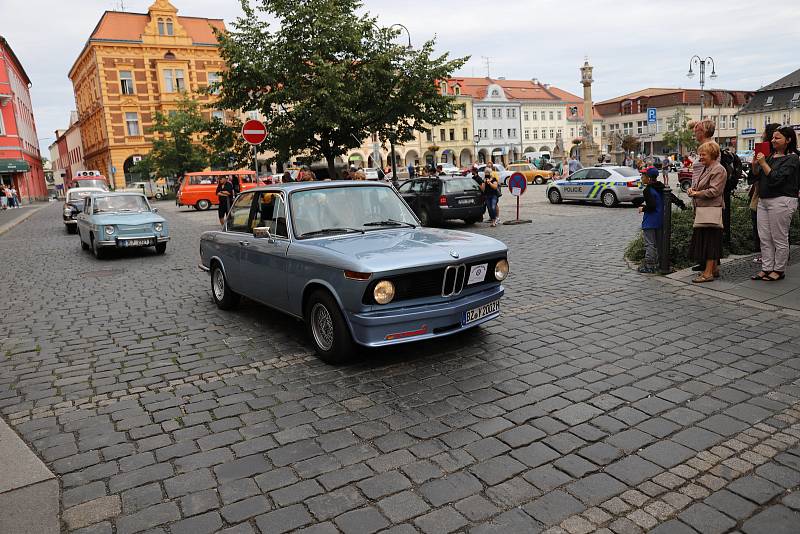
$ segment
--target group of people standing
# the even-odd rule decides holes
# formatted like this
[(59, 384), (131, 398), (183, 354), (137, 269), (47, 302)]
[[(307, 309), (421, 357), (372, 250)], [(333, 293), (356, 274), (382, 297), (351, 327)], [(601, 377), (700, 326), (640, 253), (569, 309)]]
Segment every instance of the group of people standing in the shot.
[(14, 208), (20, 208), (20, 201), (16, 189), (12, 186), (7, 185), (0, 183), (0, 207), (2, 210)]

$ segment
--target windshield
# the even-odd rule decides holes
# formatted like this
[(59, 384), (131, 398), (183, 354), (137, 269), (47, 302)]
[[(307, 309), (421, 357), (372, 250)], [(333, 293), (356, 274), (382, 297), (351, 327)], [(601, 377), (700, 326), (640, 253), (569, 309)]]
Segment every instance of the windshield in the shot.
[(464, 178), (458, 179), (443, 180), (444, 189), (443, 194), (450, 194), (468, 192), (479, 192), (480, 190), (478, 185), (472, 178)]
[(93, 193), (93, 191), (69, 191), (67, 199), (67, 203), (73, 203), (78, 202), (82, 205), (83, 203), (83, 199)]
[(120, 195), (118, 196), (103, 196), (95, 197), (94, 204), (94, 213), (109, 212), (135, 212), (150, 211), (149, 207), (144, 197), (140, 195)]
[(95, 179), (82, 179), (78, 180), (74, 180), (73, 187), (91, 187), (100, 188), (104, 190), (108, 190), (108, 186), (105, 180)]
[(397, 195), (393, 188), (376, 186), (346, 186), (296, 191), (290, 195), (291, 214), (295, 236), (300, 239), (329, 234), (370, 231), (385, 228), (408, 226), (417, 226), (418, 223), (413, 214)]
[(624, 177), (639, 177), (640, 173), (636, 170), (628, 167), (618, 167), (614, 169), (616, 172)]

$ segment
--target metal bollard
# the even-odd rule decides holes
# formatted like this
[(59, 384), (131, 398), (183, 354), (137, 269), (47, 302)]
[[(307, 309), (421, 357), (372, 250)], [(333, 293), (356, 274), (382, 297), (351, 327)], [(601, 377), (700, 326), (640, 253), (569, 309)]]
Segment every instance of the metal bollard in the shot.
[(662, 225), (658, 248), (660, 266), (659, 268), (660, 274), (666, 275), (671, 273), (671, 230), (672, 210), (671, 189), (669, 186), (665, 186), (662, 192), (663, 211), (662, 212)]

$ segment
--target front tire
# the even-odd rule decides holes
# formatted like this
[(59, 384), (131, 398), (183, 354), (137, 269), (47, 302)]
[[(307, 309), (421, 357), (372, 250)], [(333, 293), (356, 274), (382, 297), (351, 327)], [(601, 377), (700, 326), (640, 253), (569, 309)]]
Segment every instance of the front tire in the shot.
[(157, 200), (161, 200), (163, 198), (163, 194), (159, 192), (155, 194), (155, 199)]
[(167, 245), (166, 241), (162, 243), (157, 243), (155, 246), (155, 250), (157, 254), (162, 255), (166, 252)]
[(613, 191), (605, 191), (601, 196), (601, 201), (604, 206), (608, 208), (612, 208), (617, 206), (618, 202), (617, 198)]
[(352, 356), (355, 346), (349, 329), (336, 301), (327, 291), (317, 290), (310, 297), (306, 306), (305, 319), (309, 335), (320, 359), (329, 364), (342, 364)]
[(224, 273), (219, 264), (214, 264), (211, 274), (212, 296), (217, 307), (223, 310), (230, 310), (236, 308), (240, 301), (240, 295), (231, 290), (228, 284)]
[(551, 204), (559, 204), (563, 201), (562, 197), (560, 193), (557, 188), (552, 188), (548, 193), (548, 200), (549, 200)]
[(537, 185), (542, 185), (544, 182), (543, 178), (540, 176), (536, 176), (534, 180), (534, 183)]
[(94, 257), (99, 260), (105, 259), (106, 256), (105, 251), (102, 247), (98, 246), (94, 236), (90, 234), (91, 247)]
[(202, 199), (197, 202), (195, 206), (197, 210), (201, 211), (205, 211), (211, 208), (211, 202), (205, 199)]
[(84, 239), (80, 236), (80, 232), (79, 234), (79, 238), (82, 250), (87, 251), (91, 248), (90, 247), (87, 243), (82, 240)]

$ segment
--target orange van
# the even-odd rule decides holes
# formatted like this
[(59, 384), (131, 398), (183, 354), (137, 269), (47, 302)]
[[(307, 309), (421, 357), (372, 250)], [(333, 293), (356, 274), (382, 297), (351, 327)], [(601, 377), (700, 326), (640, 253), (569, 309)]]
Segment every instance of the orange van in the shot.
[(189, 173), (185, 175), (176, 196), (176, 205), (181, 206), (190, 206), (197, 210), (207, 210), (219, 204), (216, 192), (217, 184), (221, 176), (227, 176), (231, 178), (238, 176), (243, 191), (263, 184), (257, 179), (254, 171), (203, 171)]

